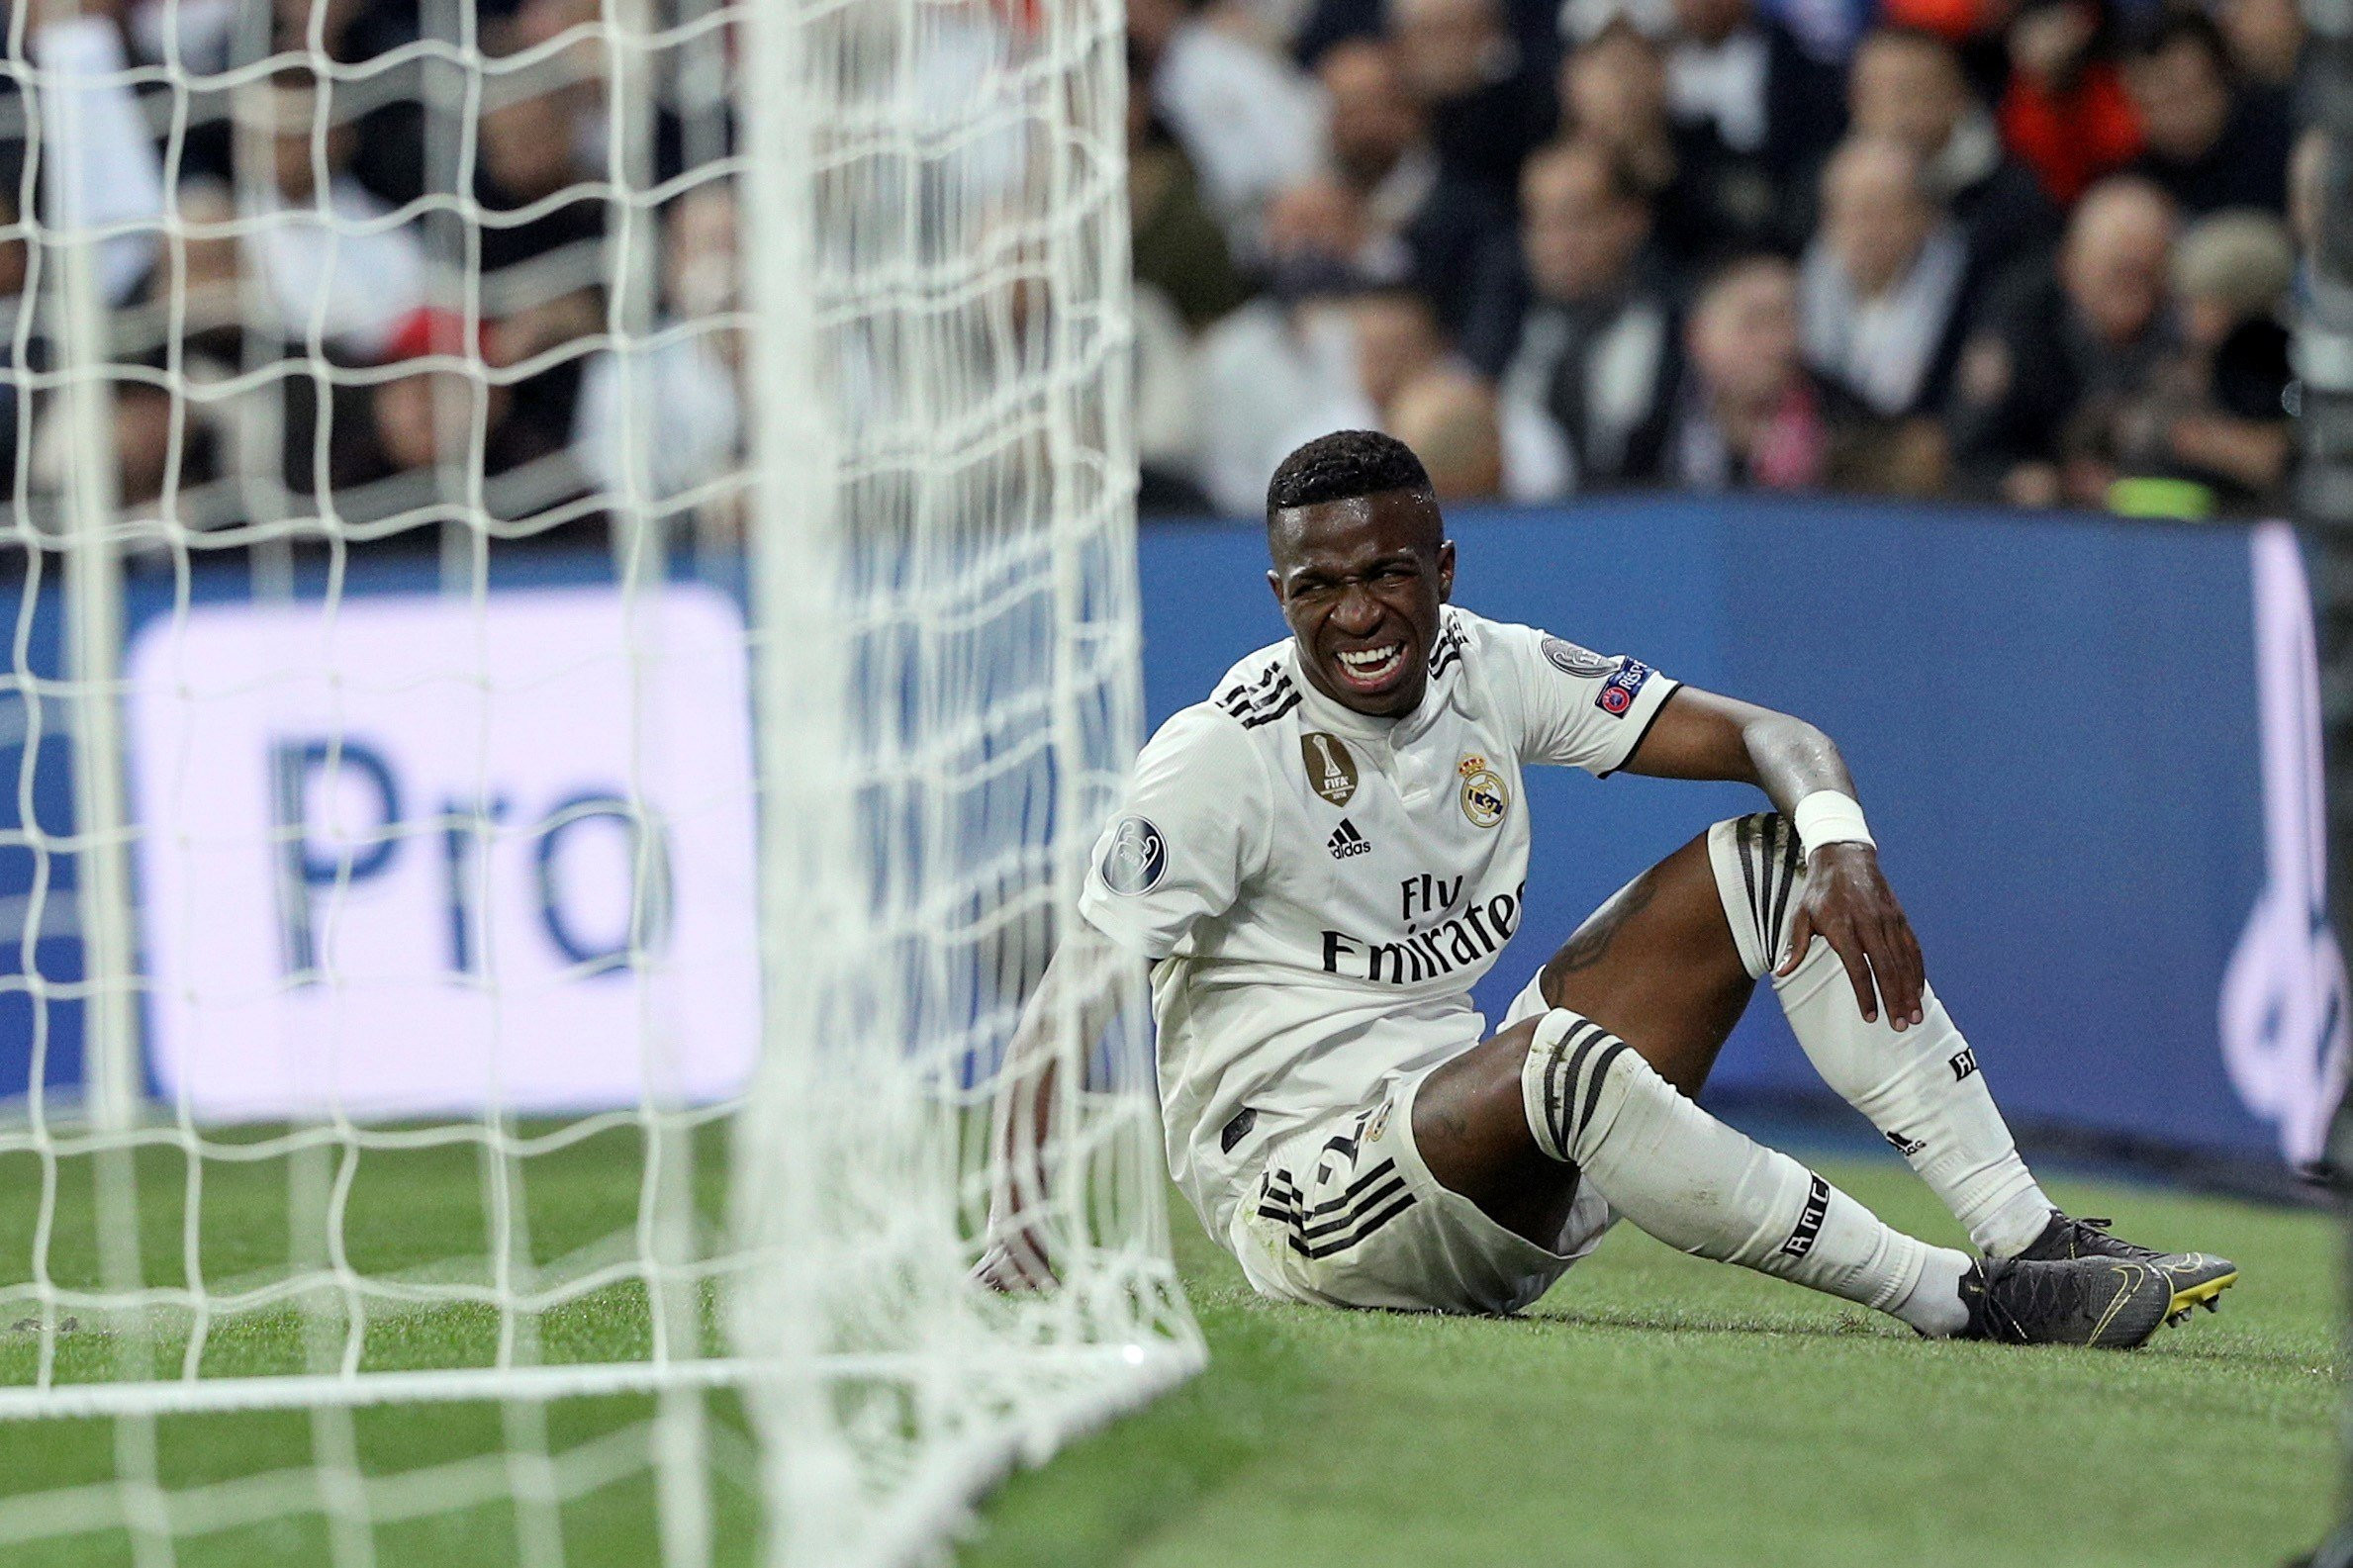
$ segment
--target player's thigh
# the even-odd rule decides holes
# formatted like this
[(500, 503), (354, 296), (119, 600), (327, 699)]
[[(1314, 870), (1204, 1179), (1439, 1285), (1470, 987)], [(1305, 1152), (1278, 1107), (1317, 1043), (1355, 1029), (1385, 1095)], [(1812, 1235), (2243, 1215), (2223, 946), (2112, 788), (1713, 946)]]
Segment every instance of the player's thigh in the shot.
[(1541, 1015), (1515, 1025), (1432, 1069), (1422, 1083), (1413, 1105), (1412, 1134), (1424, 1164), (1439, 1184), (1473, 1203), (1487, 1217), (1523, 1239), (1547, 1245), (1563, 1234), (1578, 1187), (1575, 1168), (1551, 1159), (1538, 1149), (1524, 1110), (1522, 1073)]
[(1666, 1079), (1687, 1095), (1696, 1095), (1754, 988), (1728, 924), (1704, 833), (1632, 880), (1595, 911), (1542, 968), (1538, 983), (1546, 1003), (1586, 1017), (1629, 1043)]

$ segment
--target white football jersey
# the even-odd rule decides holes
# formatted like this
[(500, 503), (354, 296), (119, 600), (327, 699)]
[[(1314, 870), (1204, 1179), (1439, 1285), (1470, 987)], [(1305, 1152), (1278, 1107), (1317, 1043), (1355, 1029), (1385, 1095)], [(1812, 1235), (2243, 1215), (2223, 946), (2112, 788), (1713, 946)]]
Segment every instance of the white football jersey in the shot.
[(1217, 685), (1215, 697), (1175, 714), (1142, 750), (1126, 802), (1098, 841), (1079, 906), (1084, 919), (1121, 947), (1158, 963), (1152, 980), (1166, 1139), (1173, 1173), (1216, 1238), (1225, 1238), (1238, 1183), (1256, 1151), (1315, 1116), (1362, 1101), (1387, 1073), (1442, 1060), (1485, 1037), (1468, 993), (1519, 926), (1531, 840), (1520, 770), (1533, 762), (1575, 766), (1606, 775), (1630, 757), (1675, 684), (1633, 658), (1605, 657), (1541, 632), (1446, 607), (1430, 661), (1431, 681), (1416, 711), (1398, 720), (1363, 716), (1326, 696), (1305, 680), (1289, 639), (1246, 657)]

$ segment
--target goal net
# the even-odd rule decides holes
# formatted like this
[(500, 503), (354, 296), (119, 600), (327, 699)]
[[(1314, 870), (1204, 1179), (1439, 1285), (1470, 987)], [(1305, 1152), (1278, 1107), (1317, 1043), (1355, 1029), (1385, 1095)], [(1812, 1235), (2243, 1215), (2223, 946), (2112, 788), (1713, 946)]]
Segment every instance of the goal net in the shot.
[(989, 1105), (1138, 732), (1121, 28), (1117, 0), (130, 0), (13, 7), (0, 73), (0, 418), (13, 639), (0, 693), (0, 923), (14, 938), (0, 962), (0, 1557), (11, 1563), (886, 1563), (934, 1557), (995, 1475), (1190, 1373), (1202, 1351), (1170, 1264), (1150, 1057), (1138, 1009), (1056, 1064), (1035, 1220), (1056, 1238), (1054, 1289), (997, 1297), (969, 1281), (1004, 1148)]

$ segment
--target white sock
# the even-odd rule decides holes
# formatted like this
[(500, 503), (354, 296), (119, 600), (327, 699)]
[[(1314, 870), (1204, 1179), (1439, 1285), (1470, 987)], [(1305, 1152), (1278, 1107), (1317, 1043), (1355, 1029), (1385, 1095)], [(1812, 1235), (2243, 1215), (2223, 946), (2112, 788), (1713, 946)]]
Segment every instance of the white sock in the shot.
[[(1876, 1023), (1863, 1020), (1843, 964), (1826, 942), (1818, 939), (1795, 972), (1771, 981), (1792, 1029), (1823, 1080), (1868, 1119), (1966, 1228), (1974, 1245), (1993, 1256), (2010, 1256), (2026, 1247), (2046, 1227), (2053, 1207), (2024, 1164), (1970, 1049), (1930, 987), (1923, 989), (1924, 1022), (1899, 1033), (1883, 1012)], [(1778, 815), (1765, 814), (1715, 824), (1708, 845), (1722, 902), (1743, 962), (1752, 975), (1764, 977), (1786, 951), (1791, 920), (1806, 878), (1795, 835)]]
[(1929, 1246), (1919, 1279), (1905, 1297), (1888, 1310), (1924, 1335), (1933, 1337), (1947, 1337), (1959, 1333), (1967, 1325), (1968, 1313), (1959, 1291), (1971, 1259), (1955, 1249)]
[(1899, 1316), (1925, 1333), (1950, 1334), (1961, 1322), (1936, 1309), (1948, 1276), (1951, 1308), (1959, 1310), (1958, 1279), (1967, 1259), (1894, 1231), (1819, 1175), (1716, 1120), (1668, 1084), (1641, 1056), (1605, 1030), (1572, 1012), (1555, 1008), (1540, 1023), (1523, 1071), (1524, 1108), (1537, 1145), (1548, 1156), (1574, 1165), (1618, 1213), (1650, 1235), (1686, 1252), (1745, 1266)]

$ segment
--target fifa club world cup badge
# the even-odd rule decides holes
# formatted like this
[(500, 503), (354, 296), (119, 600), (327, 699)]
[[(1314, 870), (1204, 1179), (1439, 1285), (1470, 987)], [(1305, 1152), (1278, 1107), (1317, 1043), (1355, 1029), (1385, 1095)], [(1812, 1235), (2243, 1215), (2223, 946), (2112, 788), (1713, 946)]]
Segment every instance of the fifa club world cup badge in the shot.
[(1353, 796), (1359, 782), (1358, 768), (1347, 746), (1336, 737), (1322, 732), (1309, 732), (1302, 735), (1300, 741), (1306, 778), (1311, 789), (1335, 807), (1345, 806)]
[(1503, 820), (1509, 805), (1508, 791), (1500, 776), (1490, 769), (1483, 755), (1473, 753), (1462, 756), (1457, 767), (1462, 779), (1460, 800), (1463, 813), (1473, 824), (1482, 828), (1493, 828)]

